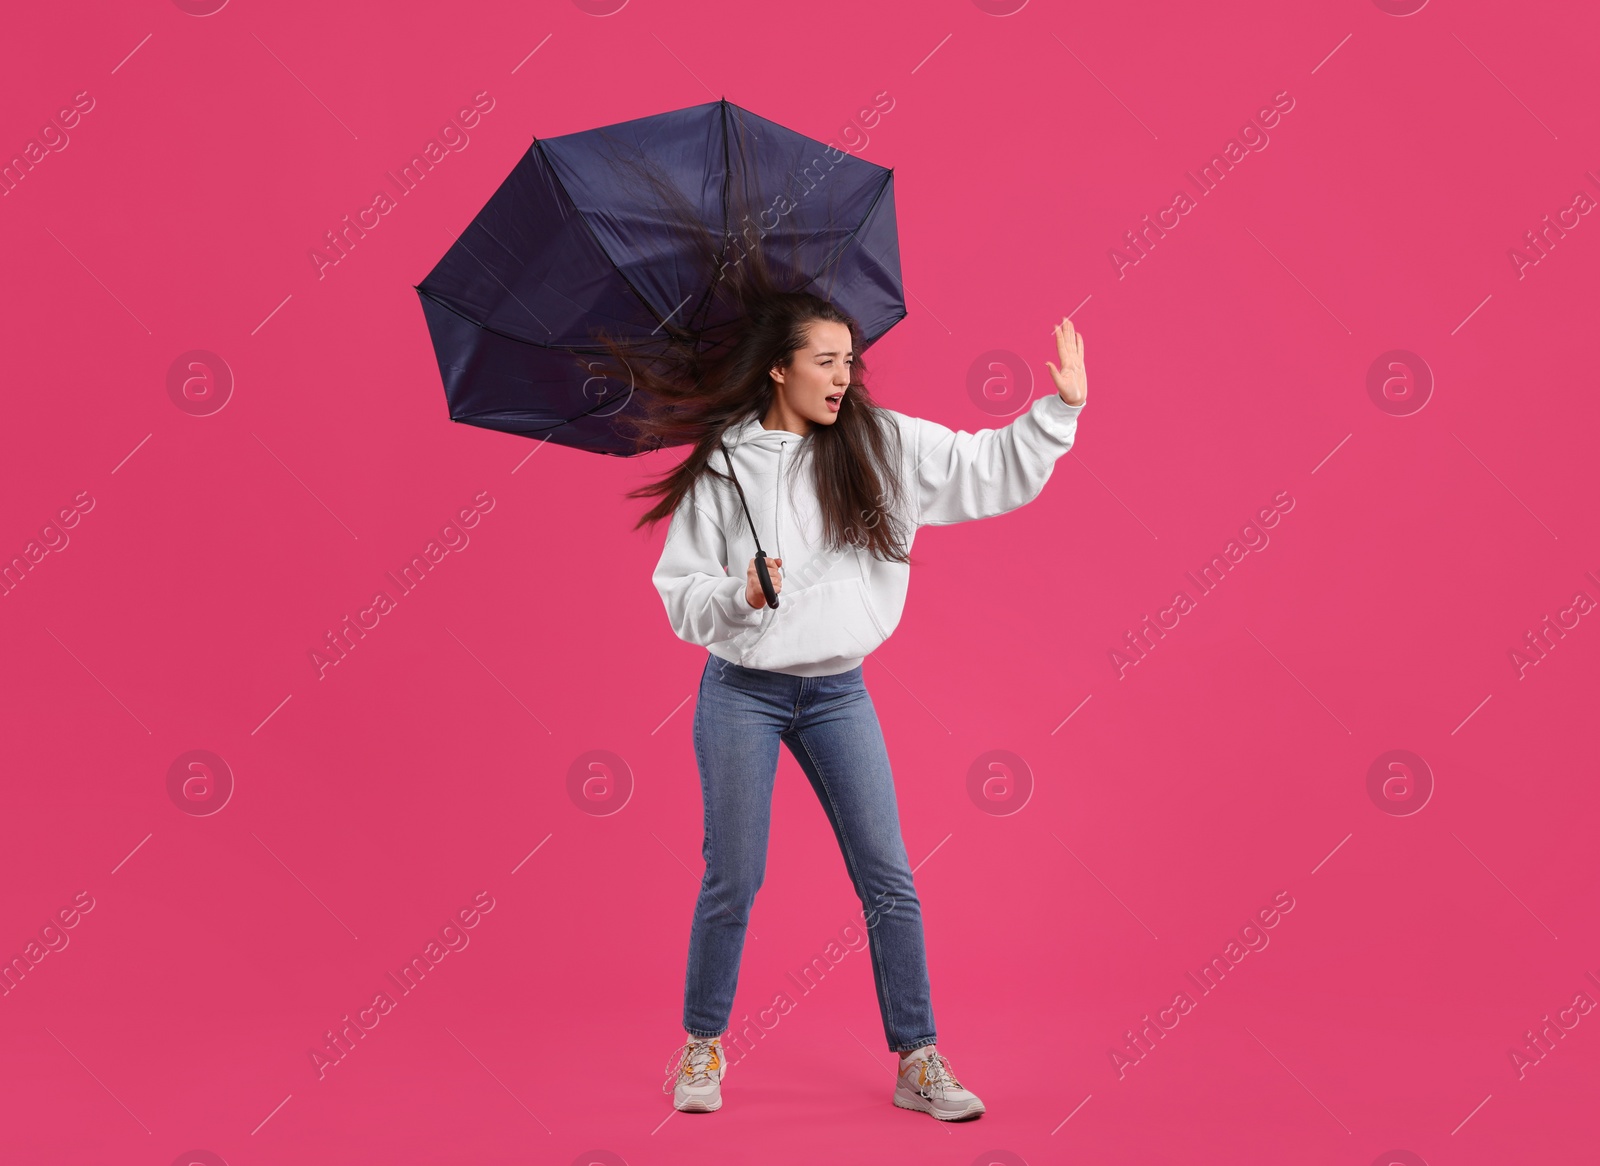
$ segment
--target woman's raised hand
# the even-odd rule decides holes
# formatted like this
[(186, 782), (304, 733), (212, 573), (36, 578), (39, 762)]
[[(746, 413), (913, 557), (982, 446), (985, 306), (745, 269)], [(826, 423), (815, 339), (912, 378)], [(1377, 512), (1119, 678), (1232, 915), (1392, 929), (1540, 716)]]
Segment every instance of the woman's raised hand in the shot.
[[(766, 600), (756, 568), (756, 560), (752, 557), (747, 568), (747, 582), (746, 599), (750, 607), (759, 609), (766, 607)], [(765, 559), (775, 594), (782, 594), (782, 573), (777, 568), (781, 567), (782, 559), (769, 556)]]
[(1086, 402), (1086, 377), (1083, 361), (1084, 346), (1082, 337), (1074, 328), (1069, 318), (1064, 317), (1061, 323), (1054, 328), (1057, 345), (1060, 368), (1050, 362), (1046, 362), (1059, 394), (1067, 404), (1077, 406)]

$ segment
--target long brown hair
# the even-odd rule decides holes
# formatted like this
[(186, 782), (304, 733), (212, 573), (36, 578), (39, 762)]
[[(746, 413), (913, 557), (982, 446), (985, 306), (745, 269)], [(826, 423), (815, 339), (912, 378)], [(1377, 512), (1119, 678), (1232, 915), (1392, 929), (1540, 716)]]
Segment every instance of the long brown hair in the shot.
[(652, 227), (672, 232), (695, 267), (687, 285), (708, 288), (698, 305), (681, 305), (651, 338), (622, 340), (598, 330), (595, 335), (608, 357), (591, 363), (633, 388), (637, 408), (616, 415), (617, 426), (632, 435), (637, 453), (683, 443), (693, 447), (679, 464), (626, 496), (659, 498), (635, 523), (635, 529), (671, 516), (703, 473), (729, 480), (711, 459), (725, 433), (769, 412), (777, 389), (769, 370), (791, 366), (795, 353), (808, 345), (810, 324), (826, 320), (848, 328), (854, 357), (848, 386), (833, 424), (812, 424), (807, 441), (813, 458), (825, 545), (836, 552), (856, 545), (885, 560), (907, 563), (899, 430), (868, 390), (861, 332), (856, 320), (809, 286), (825, 290), (835, 264), (805, 272), (795, 258), (800, 248), (791, 231), (786, 249), (757, 224), (773, 211), (751, 215), (743, 183), (730, 181), (724, 200), (725, 224), (743, 223), (740, 239), (726, 229), (720, 239), (649, 162), (637, 157), (614, 162), (623, 181), (643, 180), (659, 200), (652, 210)]

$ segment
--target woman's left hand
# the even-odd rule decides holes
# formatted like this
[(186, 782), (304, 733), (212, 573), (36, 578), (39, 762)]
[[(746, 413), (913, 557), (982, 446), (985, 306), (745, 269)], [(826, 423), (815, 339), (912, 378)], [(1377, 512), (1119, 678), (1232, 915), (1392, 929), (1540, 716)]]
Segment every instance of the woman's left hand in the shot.
[(1057, 343), (1060, 368), (1050, 362), (1046, 362), (1059, 394), (1068, 405), (1078, 406), (1085, 403), (1087, 390), (1083, 358), (1084, 349), (1082, 336), (1074, 329), (1070, 319), (1064, 317), (1062, 321), (1054, 330)]

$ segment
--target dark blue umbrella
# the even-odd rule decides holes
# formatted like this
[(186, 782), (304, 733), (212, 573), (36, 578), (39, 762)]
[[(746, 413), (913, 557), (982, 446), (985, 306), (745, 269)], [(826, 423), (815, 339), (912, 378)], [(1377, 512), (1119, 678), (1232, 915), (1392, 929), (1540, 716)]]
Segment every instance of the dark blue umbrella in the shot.
[[(452, 420), (606, 454), (629, 455), (637, 451), (616, 420), (642, 412), (641, 392), (602, 373), (597, 328), (624, 340), (647, 340), (669, 325), (697, 334), (734, 323), (714, 319), (716, 271), (690, 253), (684, 237), (668, 228), (660, 202), (619, 178), (618, 158), (643, 159), (735, 256), (742, 231), (789, 256), (804, 282), (826, 277), (826, 285), (805, 286), (855, 317), (867, 346), (905, 316), (891, 170), (837, 150), (722, 100), (543, 140), (537, 139), (470, 224), (421, 284), (416, 287), (435, 350)], [(753, 207), (745, 221), (730, 222), (730, 207)]]

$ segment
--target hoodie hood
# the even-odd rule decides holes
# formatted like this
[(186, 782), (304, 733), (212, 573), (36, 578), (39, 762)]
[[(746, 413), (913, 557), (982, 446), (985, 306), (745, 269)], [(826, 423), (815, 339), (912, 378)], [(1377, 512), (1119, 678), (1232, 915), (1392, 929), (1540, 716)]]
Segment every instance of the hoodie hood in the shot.
[(783, 429), (770, 430), (763, 427), (760, 417), (751, 417), (745, 422), (730, 429), (723, 439), (731, 450), (735, 445), (754, 444), (757, 448), (767, 449), (776, 452), (785, 439), (790, 443), (790, 449), (795, 448), (794, 443), (807, 441), (805, 436)]

